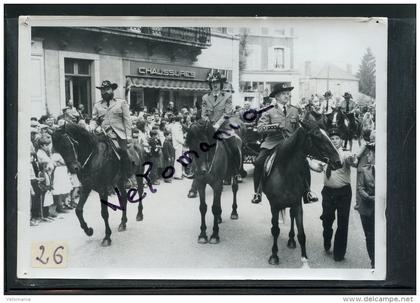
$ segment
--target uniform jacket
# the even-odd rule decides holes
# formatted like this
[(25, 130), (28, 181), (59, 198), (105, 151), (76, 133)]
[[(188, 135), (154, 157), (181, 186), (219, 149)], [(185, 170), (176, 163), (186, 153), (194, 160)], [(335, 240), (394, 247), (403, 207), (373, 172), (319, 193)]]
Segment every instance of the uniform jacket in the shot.
[(213, 125), (225, 116), (223, 115), (232, 115), (233, 113), (232, 98), (231, 94), (224, 92), (220, 92), (217, 98), (211, 93), (205, 94), (202, 98), (202, 110), (201, 108), (203, 118), (208, 118)]
[(359, 212), (361, 215), (368, 216), (374, 215), (375, 203), (375, 178), (373, 174), (373, 166), (369, 164), (362, 167), (361, 175), (358, 179), (357, 183), (359, 193), (361, 198), (359, 204)]
[(112, 128), (119, 138), (126, 140), (127, 139), (132, 139), (132, 126), (130, 114), (128, 105), (126, 101), (121, 99), (112, 99), (108, 108), (106, 101), (102, 100), (96, 103), (93, 109), (92, 116), (93, 120), (103, 119), (102, 128), (106, 131), (110, 128)]
[[(354, 101), (350, 100), (349, 101), (349, 112), (353, 110), (357, 107), (357, 105)], [(342, 111), (346, 113), (346, 100), (344, 100), (340, 103), (339, 107), (343, 110)]]
[[(286, 110), (287, 112), (286, 117), (283, 112), (283, 105), (277, 105), (264, 113), (258, 121), (258, 131), (262, 133), (267, 133), (267, 136), (264, 141), (261, 145), (261, 148), (272, 149), (286, 137), (290, 137), (299, 126), (299, 110), (294, 106), (290, 105), (286, 105)], [(271, 124), (278, 124), (280, 128), (267, 131), (263, 127)]]

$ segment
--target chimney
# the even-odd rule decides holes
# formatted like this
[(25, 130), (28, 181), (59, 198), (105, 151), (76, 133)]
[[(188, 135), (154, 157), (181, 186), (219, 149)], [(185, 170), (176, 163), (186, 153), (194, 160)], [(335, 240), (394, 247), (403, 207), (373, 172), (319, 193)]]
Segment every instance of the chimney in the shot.
[(304, 66), (304, 74), (306, 77), (310, 77), (311, 75), (311, 61), (305, 61)]
[(352, 65), (351, 64), (347, 64), (346, 67), (346, 69), (347, 73), (352, 74)]

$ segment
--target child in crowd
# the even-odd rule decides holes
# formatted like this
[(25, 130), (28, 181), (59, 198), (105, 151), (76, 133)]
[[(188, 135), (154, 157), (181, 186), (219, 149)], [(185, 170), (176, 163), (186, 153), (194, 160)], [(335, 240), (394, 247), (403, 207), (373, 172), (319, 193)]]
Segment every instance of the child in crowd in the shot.
[[(172, 139), (172, 135), (170, 132), (165, 130), (164, 133), (165, 138), (162, 150), (163, 160), (163, 167), (166, 167), (165, 168), (170, 166), (174, 167), (175, 157), (175, 150), (173, 146)], [(172, 177), (170, 178), (165, 178), (164, 181), (168, 183), (172, 182)]]
[(38, 178), (39, 167), (34, 147), (31, 144), (30, 162), (31, 160), (30, 169), (30, 176), (31, 208), (31, 213), (30, 226), (36, 226), (40, 223), (42, 209), (41, 198), (41, 192), (39, 186), (39, 182), (42, 182), (42, 178)]
[(57, 216), (53, 202), (51, 177), (54, 169), (54, 163), (51, 158), (51, 152), (49, 146), (51, 143), (51, 139), (44, 135), (38, 140), (38, 144), (39, 148), (37, 152), (37, 156), (40, 169), (39, 176), (43, 181), (39, 184), (41, 192), (42, 217), (41, 220), (47, 222), (48, 220), (53, 221)]
[(59, 153), (52, 153), (52, 159), (55, 165), (53, 183), (53, 190), (54, 202), (56, 206), (56, 213), (67, 213), (67, 209), (71, 209), (74, 207), (67, 205), (67, 200), (68, 196), (73, 189), (69, 175), (67, 167), (63, 159)]
[(158, 180), (158, 171), (160, 166), (161, 168), (160, 159), (161, 152), (162, 146), (162, 144), (158, 136), (158, 132), (156, 129), (152, 129), (150, 132), (149, 144), (150, 148), (150, 160), (153, 164), (153, 165), (150, 176), (151, 181), (153, 185), (159, 185), (160, 183)]

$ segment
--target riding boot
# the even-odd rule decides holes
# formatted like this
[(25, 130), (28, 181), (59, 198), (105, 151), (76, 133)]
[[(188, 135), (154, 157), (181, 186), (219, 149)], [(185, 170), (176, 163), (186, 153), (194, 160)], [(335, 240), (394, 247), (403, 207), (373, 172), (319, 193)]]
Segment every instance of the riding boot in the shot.
[(126, 181), (129, 179), (130, 175), (130, 162), (128, 153), (127, 148), (127, 141), (125, 140), (120, 139), (118, 143), (119, 143), (120, 147), (121, 163), (121, 170), (122, 176)]
[(236, 137), (230, 137), (224, 141), (227, 148), (229, 161), (232, 174), (232, 176), (235, 176), (239, 174), (239, 172), (241, 165), (241, 156), (239, 148)]
[(254, 191), (255, 193), (253, 198), (251, 202), (255, 204), (261, 203), (262, 199), (262, 180), (264, 168), (264, 164), (266, 160), (271, 153), (271, 151), (265, 148), (261, 149), (259, 154), (256, 159), (254, 165), (254, 179), (253, 177), (254, 185)]

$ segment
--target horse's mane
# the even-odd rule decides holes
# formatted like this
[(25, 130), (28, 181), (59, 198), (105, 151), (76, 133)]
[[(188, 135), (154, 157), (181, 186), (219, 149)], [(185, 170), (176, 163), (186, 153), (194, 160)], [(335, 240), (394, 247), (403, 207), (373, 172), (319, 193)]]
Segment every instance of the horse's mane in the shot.
[(297, 154), (296, 146), (302, 143), (307, 132), (307, 129), (311, 130), (319, 127), (316, 121), (305, 119), (300, 123), (302, 124), (290, 137), (285, 139), (282, 143), (277, 145), (276, 150), (276, 156), (274, 164), (278, 164), (279, 161), (286, 159), (290, 159)]
[(83, 127), (77, 124), (73, 123), (66, 123), (64, 127), (64, 129), (67, 133), (72, 134), (73, 134), (79, 138), (82, 138), (88, 142), (85, 143), (90, 144), (95, 144), (100, 137), (94, 135), (87, 130)]
[(297, 152), (295, 148), (297, 142), (298, 144), (299, 140), (301, 140), (303, 136), (305, 131), (303, 127), (299, 127), (289, 138), (284, 139), (282, 143), (278, 144), (275, 149), (276, 149), (276, 157), (274, 161), (274, 165), (279, 164), (279, 160), (280, 161), (287, 159), (291, 159), (291, 157), (295, 156)]

